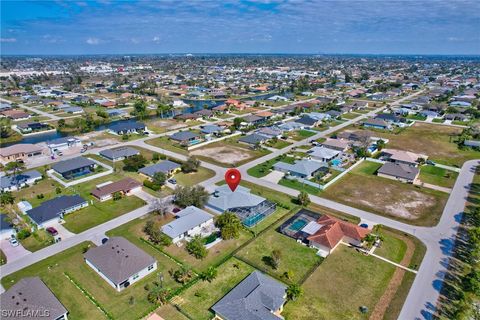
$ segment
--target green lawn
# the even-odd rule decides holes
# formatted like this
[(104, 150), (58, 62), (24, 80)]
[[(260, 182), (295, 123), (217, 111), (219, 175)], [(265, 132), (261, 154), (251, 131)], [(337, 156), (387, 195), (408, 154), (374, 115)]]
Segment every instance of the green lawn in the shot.
[(397, 263), (400, 263), (404, 256), (406, 251), (407, 247), (406, 243), (392, 233), (391, 232), (381, 231), (380, 233), (384, 239), (381, 243), (380, 247), (376, 248), (374, 253), (387, 259)]
[[(280, 233), (276, 230), (285, 219), (284, 219), (268, 230), (260, 235), (252, 242), (235, 254), (238, 258), (247, 261), (258, 269), (268, 273), (278, 278), (282, 278), (287, 282), (298, 282), (323, 259), (316, 254), (316, 250), (302, 245), (298, 243), (292, 238), (286, 236)], [(275, 269), (268, 265), (267, 260), (271, 255), (273, 250), (280, 250), (281, 254), (279, 266)], [(292, 272), (291, 279), (283, 278), (285, 272)]]
[(306, 192), (311, 194), (318, 195), (321, 191), (321, 189), (315, 187), (301, 182), (296, 180), (291, 180), (286, 178), (282, 178), (278, 183), (280, 185), (301, 191), (306, 191)]
[(289, 211), (288, 209), (280, 208), (282, 207), (277, 207), (275, 211), (271, 214), (265, 218), (256, 225), (248, 229), (250, 230), (257, 234), (267, 228), (276, 221), (281, 218), (285, 216)]
[(279, 156), (275, 158), (262, 163), (255, 166), (247, 170), (247, 173), (252, 176), (258, 178), (266, 176), (270, 171), (275, 163), (279, 162), (280, 161), (288, 163), (293, 164), (295, 160), (293, 157)]
[(296, 141), (299, 141), (310, 137), (316, 134), (314, 131), (304, 130), (297, 130), (299, 131), (294, 131), (290, 133), (289, 134), (290, 138)]
[(37, 230), (31, 234), (28, 238), (20, 240), (21, 243), (24, 248), (32, 252), (34, 252), (44, 248), (52, 244), (54, 241), (53, 237), (44, 230), (42, 228), (41, 230)]
[(343, 119), (353, 119), (359, 117), (360, 115), (356, 113), (345, 113), (347, 114), (342, 114), (341, 117)]
[(274, 143), (268, 143), (267, 146), (277, 149), (282, 149), (290, 145), (291, 145), (291, 143), (281, 139), (279, 139)]
[(7, 259), (3, 251), (1, 249), (0, 252), (0, 265), (3, 265), (7, 263)]
[(425, 165), (420, 167), (420, 172), (419, 179), (423, 182), (440, 186), (450, 188), (454, 186), (457, 176), (458, 178), (458, 173), (456, 172), (437, 167), (430, 165)]
[[(303, 285), (304, 294), (300, 298), (285, 305), (282, 315), (287, 319), (312, 319), (312, 314), (317, 319), (368, 319), (377, 302), (385, 290), (395, 270), (394, 266), (371, 256), (362, 255), (350, 248), (340, 245), (316, 270)], [(366, 314), (360, 314), (359, 306), (367, 306), (370, 311)]]
[[(98, 310), (94, 304), (85, 297), (81, 291), (77, 288), (65, 277), (64, 272), (70, 272), (82, 265), (86, 266), (84, 261), (82, 251), (90, 244), (85, 242), (76, 246), (66, 250), (56, 255), (41, 261), (2, 278), (1, 282), (5, 289), (9, 288), (15, 283), (24, 277), (39, 276), (65, 307), (69, 312), (69, 319), (77, 320), (86, 319), (105, 319), (104, 315)], [(96, 275), (97, 282), (104, 281)]]
[(322, 192), (322, 197), (335, 201), (402, 221), (407, 223), (424, 226), (432, 226), (438, 223), (448, 196), (446, 193), (396, 181), (390, 179), (382, 178), (372, 174), (380, 164), (365, 161), (345, 175), (338, 181)]
[(172, 304), (167, 304), (162, 306), (155, 311), (155, 313), (162, 317), (163, 319), (172, 320), (190, 320), (176, 309)]
[(182, 172), (180, 172), (174, 175), (174, 177), (177, 181), (177, 183), (181, 185), (188, 186), (195, 185), (214, 176), (215, 172), (209, 169), (203, 167), (199, 167), (198, 171), (193, 173), (190, 173), (186, 174)]
[(185, 291), (178, 297), (174, 299), (174, 302), (178, 304), (192, 319), (199, 320), (208, 320), (213, 318), (214, 314), (210, 310), (210, 308), (254, 270), (252, 267), (236, 259), (230, 259), (219, 267), (217, 276), (212, 282), (200, 281)]
[(178, 143), (174, 142), (167, 137), (168, 136), (163, 136), (161, 137), (160, 137), (144, 141), (146, 142), (146, 143), (166, 150), (185, 155), (188, 155), (188, 151), (184, 148), (181, 147)]

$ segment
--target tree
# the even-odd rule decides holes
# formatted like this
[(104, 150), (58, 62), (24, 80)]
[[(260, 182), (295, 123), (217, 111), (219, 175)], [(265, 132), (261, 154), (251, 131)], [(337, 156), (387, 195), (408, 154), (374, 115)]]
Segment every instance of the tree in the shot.
[(197, 172), (200, 165), (200, 162), (196, 157), (192, 156), (188, 158), (187, 161), (183, 162), (181, 166), (182, 171), (185, 173)]
[(301, 191), (299, 195), (298, 195), (296, 200), (298, 204), (299, 204), (305, 207), (306, 206), (311, 202), (309, 196), (307, 192), (303, 191)]
[(114, 192), (113, 195), (113, 200), (116, 201), (121, 199), (122, 197), (122, 193), (120, 192)]
[(191, 205), (195, 206), (199, 208), (203, 208), (207, 202), (209, 198), (209, 194), (204, 187), (198, 185), (196, 186), (177, 186), (174, 191), (175, 203), (183, 207), (191, 206)]
[(171, 238), (159, 231), (159, 228), (155, 226), (154, 222), (150, 220), (145, 224), (143, 231), (149, 236), (149, 240), (156, 245), (169, 246), (172, 242)]
[(166, 214), (170, 205), (170, 203), (167, 199), (161, 198), (155, 198), (155, 199), (151, 201), (149, 208), (152, 213), (163, 216)]
[(294, 301), (303, 294), (303, 290), (300, 285), (296, 284), (293, 284), (289, 285), (286, 291), (287, 297), (288, 300)]
[(216, 268), (212, 266), (210, 266), (207, 270), (203, 272), (199, 275), (201, 280), (210, 282), (213, 281), (216, 277), (218, 272)]
[(243, 118), (237, 117), (238, 118), (234, 118), (233, 123), (234, 128), (237, 130), (241, 127), (241, 123), (244, 121)]
[(157, 185), (162, 186), (164, 185), (167, 179), (167, 176), (162, 172), (156, 172), (153, 177), (152, 180), (153, 183)]
[(222, 239), (226, 240), (231, 239), (235, 239), (239, 237), (241, 228), (242, 228), (242, 224), (239, 218), (233, 213), (227, 211), (222, 214), (216, 219), (215, 224), (220, 230)]
[(159, 153), (155, 153), (157, 152), (153, 153), (152, 157), (152, 161), (155, 162), (157, 162), (160, 158), (160, 157)]
[(385, 146), (385, 141), (381, 139), (376, 142), (378, 152), (379, 151), (381, 151)]
[(159, 114), (162, 119), (164, 115), (164, 113), (169, 113), (173, 108), (173, 106), (165, 104), (159, 103), (161, 104), (158, 104), (156, 113), (157, 113), (158, 116)]
[(188, 282), (192, 279), (193, 275), (193, 271), (185, 267), (181, 267), (183, 268), (176, 270), (173, 274), (173, 278), (178, 282), (182, 284), (184, 284)]
[(151, 303), (158, 304), (164, 304), (168, 302), (168, 297), (170, 293), (170, 289), (169, 288), (165, 288), (157, 282), (155, 282), (154, 285), (149, 288), (150, 290), (147, 296), (147, 300)]
[(58, 127), (61, 128), (65, 127), (66, 123), (65, 119), (59, 119), (57, 123)]
[(2, 207), (3, 207), (9, 204), (12, 205), (14, 202), (15, 198), (12, 194), (12, 193), (8, 191), (6, 192), (1, 192), (0, 195), (0, 202)]
[(202, 259), (206, 257), (208, 253), (208, 252), (203, 243), (201, 236), (197, 235), (192, 238), (192, 240), (188, 242), (186, 246), (186, 250), (197, 259)]
[(140, 168), (144, 167), (147, 162), (147, 160), (141, 154), (139, 155), (135, 155), (127, 158), (123, 160), (124, 165), (123, 170), (127, 171), (134, 172), (138, 171)]
[(25, 164), (22, 162), (17, 161), (13, 161), (6, 164), (4, 169), (6, 170), (4, 171), (10, 172), (12, 173), (13, 179), (17, 188), (19, 187), (19, 181), (15, 178), (17, 178), (17, 174), (21, 171), (25, 169)]
[(134, 104), (134, 110), (133, 112), (136, 117), (140, 119), (143, 119), (147, 117), (147, 104), (145, 101), (141, 100), (137, 100)]
[(281, 251), (277, 249), (276, 249), (272, 251), (271, 256), (272, 267), (277, 270), (280, 263), (281, 255)]

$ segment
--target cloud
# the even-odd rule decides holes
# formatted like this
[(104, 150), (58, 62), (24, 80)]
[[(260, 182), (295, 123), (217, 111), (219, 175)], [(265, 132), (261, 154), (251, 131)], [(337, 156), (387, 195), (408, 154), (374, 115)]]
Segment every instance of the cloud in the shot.
[(10, 43), (17, 42), (17, 39), (15, 38), (0, 38), (0, 42), (5, 43)]
[(156, 36), (155, 35), (152, 39), (152, 41), (157, 43), (160, 42), (160, 37)]
[(87, 39), (86, 42), (87, 44), (92, 45), (96, 45), (100, 44), (101, 40), (97, 38), (93, 37), (91, 37)]

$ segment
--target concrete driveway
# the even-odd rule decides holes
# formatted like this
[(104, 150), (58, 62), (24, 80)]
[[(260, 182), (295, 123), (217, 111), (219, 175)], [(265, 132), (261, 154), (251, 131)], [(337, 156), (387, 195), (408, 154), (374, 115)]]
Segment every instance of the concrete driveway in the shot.
[(62, 225), (59, 223), (58, 223), (53, 226), (58, 232), (58, 236), (60, 236), (62, 240), (69, 238), (75, 235), (75, 233), (73, 233), (68, 230)]
[(27, 250), (19, 243), (19, 245), (15, 247), (14, 247), (10, 244), (8, 239), (4, 239), (0, 240), (0, 249), (3, 251), (7, 258), (7, 263), (9, 263), (16, 260), (21, 258), (31, 253), (31, 252)]
[(268, 174), (264, 177), (261, 179), (263, 179), (276, 184), (282, 179), (285, 174), (284, 172), (273, 170), (272, 172)]

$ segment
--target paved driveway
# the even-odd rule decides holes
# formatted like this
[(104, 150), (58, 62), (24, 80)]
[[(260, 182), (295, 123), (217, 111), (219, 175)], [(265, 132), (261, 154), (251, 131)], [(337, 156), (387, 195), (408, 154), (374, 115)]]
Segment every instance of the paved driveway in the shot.
[(274, 170), (272, 172), (268, 174), (264, 177), (262, 179), (276, 184), (277, 183), (282, 179), (285, 174), (285, 173), (280, 171)]
[(8, 239), (3, 239), (1, 240), (0, 241), (0, 249), (3, 251), (7, 258), (7, 263), (9, 263), (25, 256), (29, 254), (31, 252), (27, 250), (20, 244), (18, 246), (14, 247), (10, 244)]
[(59, 223), (58, 223), (53, 226), (58, 232), (59, 237), (60, 236), (62, 240), (69, 238), (75, 235), (75, 233), (73, 233), (68, 230), (62, 225)]

